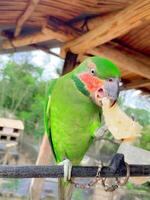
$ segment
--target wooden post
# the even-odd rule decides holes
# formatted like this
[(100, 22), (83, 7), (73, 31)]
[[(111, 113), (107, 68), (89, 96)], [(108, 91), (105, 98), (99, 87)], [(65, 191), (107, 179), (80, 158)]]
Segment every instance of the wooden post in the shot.
[[(40, 148), (38, 157), (36, 163), (36, 165), (47, 165), (51, 163), (53, 158), (52, 153), (49, 142), (47, 135), (45, 134), (43, 137), (43, 138)], [(44, 178), (38, 178), (40, 179), (33, 178), (30, 185), (29, 192), (29, 199), (32, 200), (38, 200), (42, 199), (40, 197), (44, 182)]]
[(63, 75), (73, 70), (76, 64), (77, 57), (78, 55), (73, 53), (69, 51), (68, 51), (66, 55), (63, 69), (63, 74), (62, 72)]

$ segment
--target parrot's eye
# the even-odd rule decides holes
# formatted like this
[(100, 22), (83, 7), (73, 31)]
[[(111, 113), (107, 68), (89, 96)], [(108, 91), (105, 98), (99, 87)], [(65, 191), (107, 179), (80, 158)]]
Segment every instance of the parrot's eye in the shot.
[(91, 70), (92, 75), (95, 75), (95, 69), (93, 67)]

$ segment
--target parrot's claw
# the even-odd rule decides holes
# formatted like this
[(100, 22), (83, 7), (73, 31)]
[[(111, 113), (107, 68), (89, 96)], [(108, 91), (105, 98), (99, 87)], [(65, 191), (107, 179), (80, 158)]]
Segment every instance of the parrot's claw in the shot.
[(65, 159), (65, 160), (59, 163), (59, 165), (63, 165), (64, 167), (64, 182), (66, 182), (70, 180), (71, 178), (72, 164), (70, 160), (69, 159)]
[(104, 135), (108, 130), (107, 126), (105, 125), (104, 125), (98, 129), (95, 134), (94, 141), (97, 141), (102, 139)]

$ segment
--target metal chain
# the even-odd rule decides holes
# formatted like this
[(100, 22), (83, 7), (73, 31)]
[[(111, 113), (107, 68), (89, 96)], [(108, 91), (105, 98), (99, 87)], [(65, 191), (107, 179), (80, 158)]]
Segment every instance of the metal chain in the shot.
[(101, 164), (98, 168), (97, 173), (94, 179), (93, 179), (89, 182), (85, 184), (81, 183), (74, 182), (73, 180), (69, 181), (77, 188), (84, 189), (88, 189), (95, 185), (96, 184), (101, 180), (102, 186), (103, 186), (105, 191), (109, 192), (113, 192), (115, 190), (120, 186), (122, 186), (126, 184), (127, 183), (130, 176), (130, 169), (128, 164), (126, 163), (125, 162), (126, 166), (126, 170), (127, 170), (126, 176), (124, 180), (124, 181), (119, 180), (118, 176), (117, 178), (116, 176), (116, 184), (114, 184), (110, 185), (106, 184), (106, 179), (108, 178), (101, 178), (100, 173), (103, 166), (103, 164)]
[(118, 187), (120, 185), (116, 184), (118, 183), (110, 185), (106, 184), (106, 179), (108, 178), (102, 178), (101, 182), (103, 187), (106, 192), (111, 192), (115, 191)]
[(105, 191), (108, 192), (112, 192), (118, 188), (120, 186), (121, 186), (125, 185), (128, 181), (130, 177), (130, 169), (128, 164), (126, 163), (125, 162), (127, 172), (126, 175), (125, 179), (123, 180), (122, 180), (117, 177), (114, 179), (116, 179), (115, 182), (117, 183), (110, 185), (106, 184), (106, 182), (107, 178), (102, 178), (102, 181), (101, 179), (102, 183), (102, 187), (103, 186)]
[(95, 185), (96, 184), (101, 180), (101, 176), (100, 175), (101, 169), (103, 165), (101, 164), (102, 165), (98, 166), (97, 174), (96, 174), (95, 178), (90, 181), (87, 183), (86, 184), (74, 182), (73, 180), (69, 181), (73, 184), (75, 184), (73, 185), (77, 188), (84, 189), (88, 189)]
[(122, 179), (116, 178), (117, 184), (120, 186), (124, 186), (128, 181), (130, 177), (130, 168), (128, 164), (126, 163), (125, 162), (126, 168), (126, 172), (127, 170), (125, 179)]

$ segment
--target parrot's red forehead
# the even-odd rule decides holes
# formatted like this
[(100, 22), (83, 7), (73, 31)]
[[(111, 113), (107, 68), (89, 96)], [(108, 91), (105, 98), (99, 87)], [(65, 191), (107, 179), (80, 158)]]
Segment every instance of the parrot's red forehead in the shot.
[(98, 88), (102, 87), (103, 83), (103, 80), (100, 79), (95, 76), (91, 75), (88, 73), (82, 73), (84, 74), (80, 74), (79, 77), (81, 81), (85, 84), (88, 90), (88, 91), (93, 92), (97, 90)]

